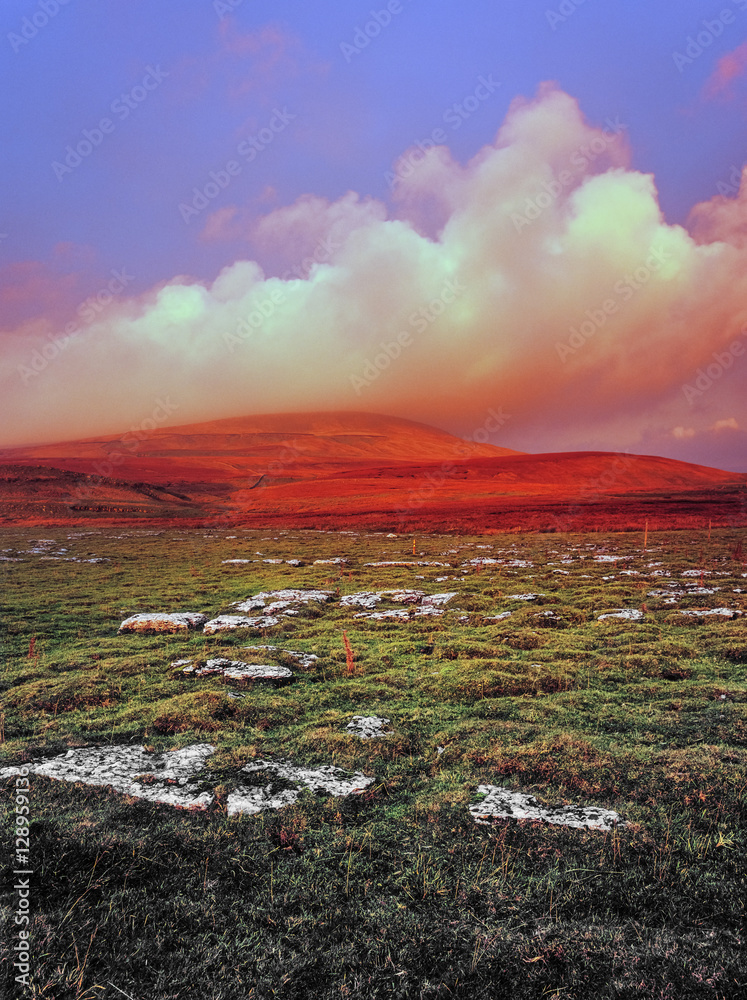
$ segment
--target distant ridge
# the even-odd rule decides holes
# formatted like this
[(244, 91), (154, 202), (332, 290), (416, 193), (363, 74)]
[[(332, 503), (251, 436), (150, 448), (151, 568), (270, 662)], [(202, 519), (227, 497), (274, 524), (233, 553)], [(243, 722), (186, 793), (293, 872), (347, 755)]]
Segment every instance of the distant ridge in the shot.
[(0, 461), (59, 459), (107, 459), (114, 451), (130, 459), (157, 459), (185, 464), (205, 465), (205, 460), (227, 459), (233, 463), (257, 459), (268, 461), (272, 452), (289, 451), (295, 461), (423, 461), (478, 457), (490, 458), (523, 454), (514, 450), (464, 440), (434, 427), (406, 419), (356, 411), (315, 412), (251, 415), (152, 430), (140, 439), (127, 433), (0, 451)]
[(468, 442), (432, 426), (368, 412), (316, 412), (248, 416), (159, 429), (138, 436), (132, 432), (0, 452), (0, 523), (87, 523), (106, 520), (161, 524), (224, 525), (420, 531), (577, 530), (628, 530), (722, 526), (747, 525), (747, 476), (660, 457), (598, 452), (579, 452), (530, 455), (487, 444)]

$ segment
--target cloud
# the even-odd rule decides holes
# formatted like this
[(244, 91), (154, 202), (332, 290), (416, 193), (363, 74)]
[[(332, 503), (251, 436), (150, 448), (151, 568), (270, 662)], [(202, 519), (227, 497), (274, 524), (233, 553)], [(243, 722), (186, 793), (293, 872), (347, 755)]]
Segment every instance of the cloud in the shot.
[(739, 430), (739, 425), (735, 417), (730, 417), (730, 418), (718, 420), (712, 426), (710, 430), (717, 432), (724, 430)]
[(688, 225), (698, 243), (705, 244), (722, 241), (740, 249), (747, 247), (747, 166), (742, 171), (739, 191), (734, 199), (722, 195), (716, 196), (712, 199), (694, 206), (689, 216)]
[[(18, 366), (28, 363), (29, 344), (10, 334), (3, 389), (15, 416), (4, 426), (7, 443), (119, 431), (151, 414), (155, 399), (168, 395), (178, 408), (178, 422), (249, 413), (312, 409), (356, 409), (396, 414), (467, 432), (483, 425), (490, 408), (508, 413), (515, 432), (555, 434), (565, 442), (580, 440), (594, 426), (596, 439), (619, 449), (640, 438), (648, 425), (685, 428), (691, 420), (682, 390), (747, 324), (747, 251), (740, 235), (745, 203), (745, 184), (736, 199), (715, 199), (694, 209), (693, 233), (663, 220), (653, 176), (631, 170), (627, 136), (618, 123), (587, 124), (573, 98), (547, 84), (533, 101), (515, 101), (494, 141), (463, 165), (443, 146), (431, 150), (395, 188), (393, 206), (352, 192), (333, 202), (311, 194), (256, 219), (238, 205), (212, 215), (205, 234), (217, 238), (243, 236), (257, 260), (237, 260), (210, 282), (178, 277), (133, 300), (124, 299), (84, 330), (42, 373), (23, 381)], [(747, 420), (739, 401), (734, 419)]]
[(685, 440), (694, 437), (696, 432), (693, 428), (686, 428), (682, 426), (678, 426), (674, 428), (673, 427), (672, 436), (679, 440)]
[(229, 97), (242, 101), (250, 94), (255, 100), (263, 95), (275, 92), (278, 87), (297, 77), (303, 66), (305, 72), (318, 75), (326, 70), (323, 66), (312, 61), (298, 37), (290, 33), (280, 24), (268, 23), (254, 31), (242, 32), (235, 17), (226, 17), (220, 20), (218, 30), (222, 58), (231, 57), (241, 65), (246, 63), (247, 71), (234, 80), (229, 89)]
[(704, 89), (704, 96), (708, 100), (723, 96), (728, 98), (733, 96), (732, 84), (739, 79), (747, 74), (747, 40), (734, 50), (726, 54), (720, 58), (714, 71), (706, 82)]

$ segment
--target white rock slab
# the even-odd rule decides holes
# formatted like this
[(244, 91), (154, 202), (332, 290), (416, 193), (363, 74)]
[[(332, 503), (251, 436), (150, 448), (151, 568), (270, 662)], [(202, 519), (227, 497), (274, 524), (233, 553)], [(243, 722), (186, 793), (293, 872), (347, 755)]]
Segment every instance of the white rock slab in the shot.
[(293, 589), (285, 589), (272, 592), (261, 592), (240, 602), (234, 602), (231, 606), (242, 612), (265, 608), (267, 602), (285, 602), (289, 605), (294, 604), (306, 604), (311, 602), (324, 603), (330, 600), (333, 595), (332, 591), (305, 590)]
[(498, 819), (508, 819), (542, 821), (555, 825), (562, 825), (574, 828), (584, 828), (608, 831), (625, 824), (616, 812), (592, 806), (584, 807), (574, 805), (545, 808), (540, 806), (532, 795), (512, 791), (507, 788), (487, 784), (478, 786), (477, 793), (486, 796), (481, 802), (470, 805), (469, 809), (476, 823), (487, 825)]
[(279, 619), (271, 616), (256, 617), (252, 617), (232, 615), (222, 615), (208, 622), (203, 629), (204, 634), (213, 634), (219, 632), (230, 631), (242, 628), (263, 628), (272, 626), (279, 623)]
[(376, 562), (364, 563), (364, 567), (394, 567), (429, 566), (446, 567), (450, 564), (434, 561), (380, 561)]
[(706, 616), (715, 615), (730, 618), (741, 616), (742, 612), (739, 610), (725, 608), (721, 608), (702, 610), (680, 610), (679, 613), (684, 615), (693, 616)]
[(545, 596), (544, 594), (530, 593), (521, 594), (507, 595), (506, 600), (518, 600), (529, 601), (538, 599), (540, 597)]
[(378, 612), (367, 613), (363, 612), (356, 613), (354, 617), (372, 620), (397, 619), (407, 621), (410, 617), (408, 610), (391, 609)]
[(220, 675), (234, 680), (273, 681), (290, 680), (293, 676), (292, 671), (286, 667), (271, 665), (260, 665), (248, 664), (242, 661), (236, 661), (225, 658), (215, 658), (207, 660), (204, 666), (189, 665), (183, 668), (183, 674), (195, 676), (203, 676)]
[(306, 768), (297, 766), (288, 761), (267, 761), (259, 760), (242, 768), (242, 772), (250, 774), (257, 771), (269, 771), (279, 778), (296, 785), (296, 789), (284, 789), (273, 792), (272, 782), (265, 787), (238, 786), (227, 798), (227, 815), (243, 813), (254, 814), (270, 809), (279, 809), (296, 802), (305, 787), (318, 795), (343, 796), (362, 793), (375, 779), (358, 772), (352, 774), (328, 764), (315, 768)]
[(411, 589), (404, 589), (400, 590), (386, 590), (381, 592), (385, 598), (395, 603), (408, 604), (418, 604), (425, 596), (423, 591)]
[(457, 596), (457, 592), (445, 592), (426, 596), (422, 600), (422, 606), (440, 607), (446, 604)]
[[(149, 801), (169, 804), (185, 808), (206, 809), (214, 799), (210, 792), (198, 792), (199, 783), (194, 779), (205, 767), (207, 761), (216, 750), (211, 744), (197, 744), (177, 750), (160, 753), (150, 753), (142, 746), (91, 747), (70, 750), (59, 756), (23, 765), (29, 772), (60, 780), (83, 783), (93, 786), (110, 786), (119, 792)], [(20, 767), (0, 769), (0, 779), (20, 773)]]
[(494, 616), (484, 616), (484, 621), (498, 621), (506, 619), (510, 617), (514, 613), (510, 611), (507, 611)]
[(364, 591), (348, 595), (343, 596), (340, 601), (340, 605), (344, 607), (358, 606), (370, 609), (374, 607), (382, 601), (382, 592), (368, 592)]
[(383, 730), (390, 723), (390, 719), (381, 717), (354, 716), (350, 722), (346, 725), (346, 731), (357, 736), (362, 740), (377, 738), (391, 735)]
[(129, 617), (122, 622), (119, 628), (118, 633), (134, 632), (138, 633), (157, 632), (169, 633), (182, 632), (197, 628), (208, 621), (207, 615), (189, 612), (181, 613), (140, 613)]
[(634, 621), (642, 620), (644, 616), (642, 611), (635, 609), (621, 609), (613, 612), (606, 613), (598, 616), (597, 620), (600, 621), (611, 618), (618, 619), (622, 619)]
[(687, 596), (707, 596), (715, 593), (721, 588), (704, 588), (690, 586), (686, 589), (653, 590), (648, 592), (647, 596), (654, 596), (666, 598), (669, 603), (676, 601), (676, 599)]
[(289, 650), (280, 648), (272, 645), (253, 645), (240, 647), (249, 651), (269, 651), (277, 653), (282, 653), (293, 657), (302, 667), (307, 668), (313, 666), (318, 660), (318, 656), (315, 654)]

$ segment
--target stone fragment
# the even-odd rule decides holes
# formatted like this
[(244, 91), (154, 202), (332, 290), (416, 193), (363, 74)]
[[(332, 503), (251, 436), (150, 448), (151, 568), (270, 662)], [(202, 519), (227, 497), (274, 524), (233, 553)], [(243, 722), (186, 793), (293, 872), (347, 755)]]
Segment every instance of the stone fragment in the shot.
[(371, 739), (391, 735), (384, 731), (384, 727), (390, 723), (389, 718), (378, 717), (354, 716), (346, 727), (346, 731), (357, 736), (362, 740)]

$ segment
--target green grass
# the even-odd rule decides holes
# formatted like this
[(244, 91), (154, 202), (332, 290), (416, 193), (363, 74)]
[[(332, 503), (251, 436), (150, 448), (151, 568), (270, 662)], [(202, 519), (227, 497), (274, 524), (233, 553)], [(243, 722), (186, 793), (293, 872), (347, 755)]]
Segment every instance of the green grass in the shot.
[[(205, 741), (216, 745), (206, 784), (216, 789), (215, 805), (203, 814), (156, 805), (101, 789), (31, 775), (32, 986), (9, 982), (9, 996), (85, 1000), (328, 998), (717, 998), (741, 997), (747, 988), (744, 923), (747, 792), (747, 619), (686, 618), (679, 608), (747, 607), (747, 569), (737, 548), (744, 532), (656, 533), (643, 554), (638, 534), (435, 536), (406, 537), (229, 529), (151, 532), (105, 529), (69, 539), (56, 529), (2, 531), (0, 546), (11, 557), (44, 536), (69, 549), (62, 557), (106, 557), (109, 563), (80, 563), (22, 555), (23, 562), (1, 562), (3, 757), (13, 764), (80, 746), (134, 743), (162, 751)], [(398, 587), (459, 592), (442, 617), (401, 622), (358, 619), (335, 599), (323, 609), (312, 607), (265, 633), (117, 636), (121, 619), (139, 610), (227, 612), (232, 601), (280, 587), (325, 588), (339, 594)], [(254, 816), (227, 817), (224, 802), (252, 758), (331, 764), (376, 777), (365, 794), (344, 799), (303, 796), (295, 806)], [(609, 833), (509, 821), (478, 827), (467, 810), (480, 783), (504, 784), (545, 801), (590, 804), (618, 810), (628, 825)], [(211, 656), (290, 665), (297, 676), (287, 686), (246, 686), (186, 678), (170, 661)], [(704, 583), (721, 589), (671, 605), (647, 591), (664, 588), (687, 568), (705, 569)], [(343, 730), (355, 714), (387, 716), (393, 735), (364, 743)], [(239, 648), (259, 642), (318, 654), (313, 667)], [(367, 568), (362, 564), (383, 559), (437, 560), (451, 567)], [(305, 565), (220, 565), (228, 558), (302, 558)], [(16, 899), (9, 882), (2, 901), (8, 923), (3, 955), (8, 964)], [(462, 566), (476, 556), (531, 560), (532, 567)], [(644, 621), (596, 620), (604, 611), (645, 607)], [(14, 823), (12, 778), (4, 796), (4, 830)], [(630, 558), (617, 564), (593, 561), (600, 551)], [(338, 555), (349, 560), (343, 568), (311, 564)], [(354, 672), (347, 668), (343, 629), (354, 651)], [(531, 603), (506, 598), (530, 591), (544, 595)], [(506, 609), (514, 614), (501, 622), (483, 620)]]

